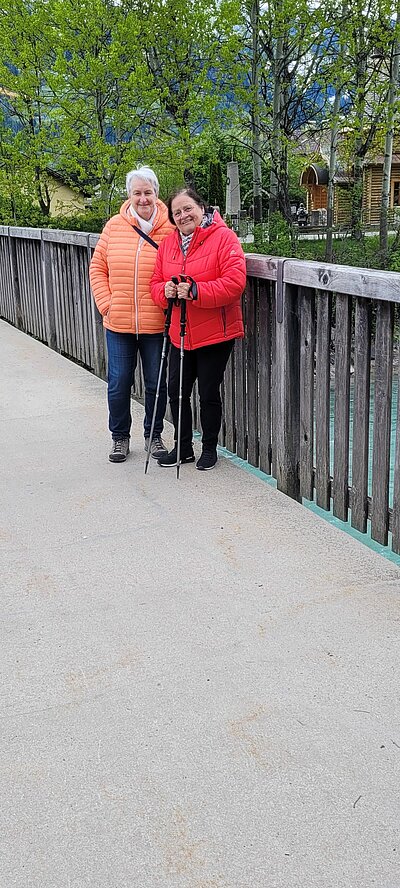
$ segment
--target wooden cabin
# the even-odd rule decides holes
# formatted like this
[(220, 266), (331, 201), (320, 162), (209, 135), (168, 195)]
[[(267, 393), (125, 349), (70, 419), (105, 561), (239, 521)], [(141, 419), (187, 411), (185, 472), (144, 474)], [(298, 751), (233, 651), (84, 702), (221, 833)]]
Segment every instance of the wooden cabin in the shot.
[[(379, 223), (383, 167), (383, 155), (379, 155), (365, 164), (363, 172), (363, 199), (362, 224), (377, 227)], [(310, 164), (303, 172), (300, 179), (300, 185), (306, 189), (307, 195), (307, 209), (312, 225), (313, 211), (326, 209), (327, 205), (328, 179), (328, 166), (320, 164)], [(334, 177), (334, 225), (341, 226), (348, 224), (351, 218), (351, 204), (353, 177), (343, 170), (337, 170)], [(392, 161), (390, 196), (390, 208), (393, 212), (392, 216), (400, 216), (400, 155), (394, 153)], [(319, 218), (324, 220), (324, 214), (318, 214)]]
[[(314, 219), (320, 218), (319, 224), (326, 224), (326, 215), (327, 203), (329, 171), (327, 165), (310, 164), (303, 172), (300, 179), (300, 185), (307, 189), (306, 207), (312, 224)], [(350, 219), (351, 205), (351, 192), (352, 178), (342, 171), (337, 171), (334, 177), (334, 225), (343, 225)]]

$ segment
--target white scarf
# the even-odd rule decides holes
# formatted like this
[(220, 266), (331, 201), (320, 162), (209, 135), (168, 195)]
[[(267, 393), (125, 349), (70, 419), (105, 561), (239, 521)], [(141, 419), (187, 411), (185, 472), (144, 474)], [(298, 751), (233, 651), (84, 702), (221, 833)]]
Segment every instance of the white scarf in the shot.
[(140, 217), (137, 213), (130, 204), (129, 209), (130, 214), (136, 219), (140, 227), (145, 234), (149, 234), (153, 227), (153, 225), (157, 211), (157, 206), (156, 206), (150, 219), (151, 220), (146, 220)]

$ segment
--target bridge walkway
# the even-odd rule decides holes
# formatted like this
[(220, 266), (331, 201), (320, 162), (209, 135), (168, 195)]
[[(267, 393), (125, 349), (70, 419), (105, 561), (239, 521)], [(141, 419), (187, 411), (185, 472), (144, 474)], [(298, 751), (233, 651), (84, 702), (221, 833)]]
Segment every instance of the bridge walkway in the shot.
[(400, 731), (399, 688), (400, 573), (397, 567), (222, 456), (215, 471), (200, 474), (193, 465), (182, 466), (181, 479), (152, 463), (145, 477), (141, 406), (134, 405), (132, 452), (125, 465), (109, 464), (105, 383), (6, 323), (0, 322), (2, 433), (0, 540), (2, 631), (1, 745), (2, 883), (6, 888), (356, 888), (399, 887)]

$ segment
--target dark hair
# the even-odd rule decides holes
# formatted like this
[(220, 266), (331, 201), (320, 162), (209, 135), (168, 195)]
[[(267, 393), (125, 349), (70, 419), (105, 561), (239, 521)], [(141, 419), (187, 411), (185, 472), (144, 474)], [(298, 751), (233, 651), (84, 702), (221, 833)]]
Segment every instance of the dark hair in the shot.
[(175, 225), (176, 224), (173, 217), (171, 208), (173, 200), (180, 194), (187, 194), (199, 207), (203, 207), (205, 212), (207, 207), (206, 203), (201, 196), (197, 193), (195, 189), (190, 187), (182, 187), (175, 190), (169, 197), (167, 201), (168, 217), (171, 223)]

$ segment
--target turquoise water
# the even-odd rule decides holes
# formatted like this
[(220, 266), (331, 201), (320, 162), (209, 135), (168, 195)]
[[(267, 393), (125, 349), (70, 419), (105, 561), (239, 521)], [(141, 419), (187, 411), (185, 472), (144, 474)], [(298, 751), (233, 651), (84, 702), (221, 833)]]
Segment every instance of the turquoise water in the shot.
[[(394, 474), (395, 452), (396, 439), (397, 417), (398, 383), (397, 379), (393, 383), (391, 410), (391, 435), (390, 458), (389, 483), (389, 504), (391, 508), (393, 504)], [(369, 461), (368, 484), (368, 495), (372, 496), (372, 463), (373, 455), (372, 451), (373, 439), (374, 413), (374, 389), (372, 383), (371, 387), (370, 404), (369, 429)], [(330, 399), (330, 414), (331, 418), (330, 429), (330, 462), (331, 474), (333, 474), (334, 446), (334, 388), (332, 388)], [(352, 382), (350, 390), (350, 432), (349, 455), (349, 483), (351, 486), (352, 470), (352, 446), (353, 424), (353, 403), (354, 387)]]
[[(390, 548), (391, 544), (391, 534), (389, 534), (389, 546), (385, 547), (371, 539), (369, 521), (366, 535), (352, 528), (349, 521), (343, 522), (333, 516), (332, 512), (327, 512), (319, 507), (314, 503), (304, 499), (303, 506), (308, 509), (334, 526), (342, 530), (360, 542), (400, 567), (400, 556), (393, 553)], [(391, 444), (389, 494), (389, 502), (392, 506), (393, 498), (394, 474), (395, 443), (396, 439), (398, 386), (397, 379), (393, 385), (391, 423)], [(270, 485), (276, 488), (276, 480), (271, 476), (252, 466), (244, 460), (222, 447), (218, 447), (219, 454)], [(369, 473), (368, 491), (371, 496), (372, 484), (372, 449), (374, 412), (373, 395), (373, 384), (371, 390), (370, 412)], [(333, 473), (334, 433), (334, 389), (331, 389), (331, 432), (330, 449), (331, 470)], [(353, 406), (353, 385), (350, 394), (350, 484), (351, 482), (352, 440)], [(197, 432), (194, 437), (200, 437)]]
[[(332, 525), (342, 530), (366, 546), (384, 557), (388, 560), (400, 567), (400, 556), (393, 553), (389, 547), (384, 547), (372, 540), (369, 533), (363, 534), (351, 527), (350, 523), (341, 521), (333, 516), (331, 512), (327, 512), (308, 500), (303, 500), (303, 506), (311, 511)], [(218, 450), (219, 454), (241, 468), (272, 486), (276, 488), (276, 480), (271, 476), (252, 466), (242, 459), (226, 450), (225, 448), (219, 446)], [(197, 432), (194, 437), (200, 437)]]

